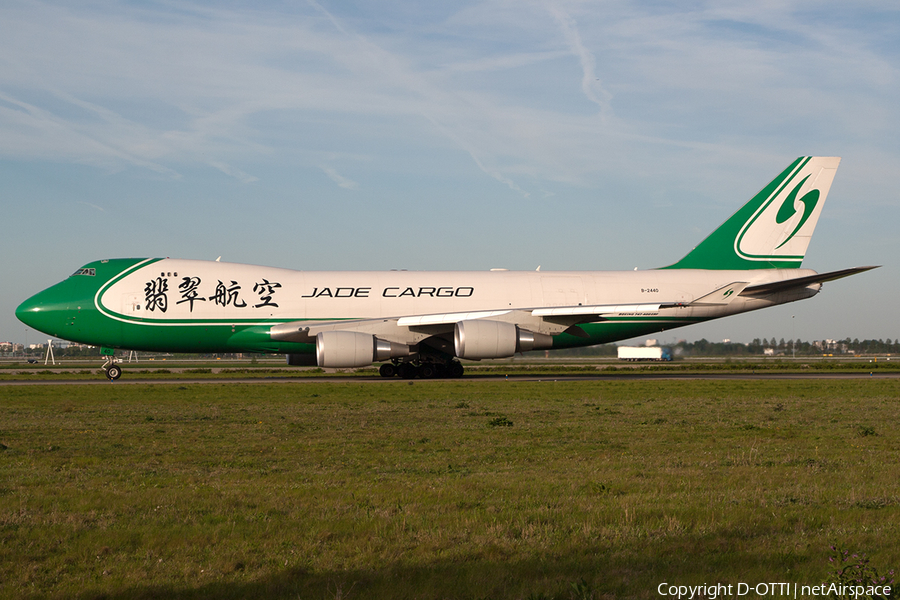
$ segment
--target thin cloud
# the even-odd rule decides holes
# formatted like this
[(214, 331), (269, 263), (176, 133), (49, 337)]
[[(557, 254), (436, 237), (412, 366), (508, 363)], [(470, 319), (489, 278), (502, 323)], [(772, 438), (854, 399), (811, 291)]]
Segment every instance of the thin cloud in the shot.
[(105, 209), (95, 204), (84, 201), (77, 201), (77, 204), (81, 204), (82, 205), (87, 206), (101, 212), (106, 212)]
[(517, 53), (492, 56), (447, 64), (443, 68), (451, 72), (467, 73), (499, 71), (519, 68), (562, 58), (569, 55), (567, 51), (547, 51), (543, 52)]
[[(103, 125), (80, 123), (0, 92), (0, 98), (6, 105), (0, 105), (0, 130), (5, 134), (0, 136), (0, 154), (12, 157), (44, 158), (54, 160), (62, 159), (101, 166), (113, 167), (117, 164), (125, 163), (145, 168), (173, 178), (178, 178), (179, 174), (172, 169), (115, 145), (107, 134), (109, 128)], [(82, 107), (87, 103), (73, 102), (74, 106)], [(120, 121), (115, 127), (123, 127)]]
[(257, 177), (248, 174), (225, 163), (218, 161), (209, 161), (209, 164), (215, 168), (228, 175), (237, 179), (243, 183), (251, 183), (259, 180)]
[[(311, 2), (292, 13), (189, 5), (176, 13), (163, 5), (115, 7), (109, 11), (44, 4), (6, 5), (0, 15), (0, 155), (93, 164), (114, 170), (135, 166), (176, 179), (190, 166), (210, 165), (242, 182), (254, 181), (253, 165), (277, 159), (316, 167), (323, 148), (351, 154), (385, 136), (393, 146), (372, 154), (393, 165), (397, 156), (438, 150), (447, 141), (470, 157), (473, 167), (522, 196), (551, 182), (592, 186), (627, 165), (683, 147), (711, 160), (740, 146), (746, 152), (781, 153), (803, 137), (806, 147), (829, 143), (835, 132), (889, 158), (897, 132), (892, 99), (898, 92), (896, 58), (889, 45), (867, 44), (869, 28), (851, 27), (824, 14), (812, 19), (798, 3), (771, 3), (745, 11), (740, 5), (702, 4), (687, 8), (613, 3), (587, 6), (578, 2), (528, 3), (489, 0), (473, 3), (441, 20), (391, 30), (389, 13), (366, 20), (344, 8)], [(599, 108), (601, 119), (584, 109), (584, 98)], [(724, 35), (723, 26), (741, 32), (739, 36)]]
[(357, 190), (359, 187), (358, 183), (341, 175), (337, 170), (332, 167), (325, 165), (319, 165), (319, 167), (328, 177), (330, 179), (340, 187), (349, 190)]
[(581, 89), (588, 99), (599, 106), (601, 110), (601, 115), (606, 116), (611, 110), (612, 95), (603, 88), (596, 74), (596, 66), (594, 57), (590, 51), (584, 46), (575, 20), (556, 5), (552, 4), (547, 8), (557, 21), (568, 44), (574, 54), (578, 57), (583, 73), (581, 83)]

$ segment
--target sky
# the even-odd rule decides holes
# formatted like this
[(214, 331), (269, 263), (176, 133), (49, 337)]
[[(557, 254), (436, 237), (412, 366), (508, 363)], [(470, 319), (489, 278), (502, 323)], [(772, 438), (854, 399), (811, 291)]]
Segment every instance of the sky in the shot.
[(172, 257), (229, 261), (308, 270), (535, 270), (630, 270), (665, 266), (681, 258), (799, 155), (843, 157), (803, 265), (821, 272), (869, 264), (883, 268), (828, 284), (812, 299), (666, 333), (659, 340), (898, 338), (900, 186), (900, 8), (895, 1), (605, 1), (337, 2), (24, 2), (0, 2), (0, 202), (4, 247), (0, 264), (0, 340), (35, 343), (43, 337), (14, 318), (16, 305), (95, 259), (119, 257)]

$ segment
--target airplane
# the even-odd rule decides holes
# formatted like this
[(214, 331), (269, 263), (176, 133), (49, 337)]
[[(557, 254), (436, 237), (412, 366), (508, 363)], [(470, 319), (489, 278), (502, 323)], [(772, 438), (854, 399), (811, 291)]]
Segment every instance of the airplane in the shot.
[(114, 354), (116, 349), (193, 353), (285, 353), (288, 365), (340, 368), (364, 367), (378, 362), (383, 377), (461, 377), (464, 369), (460, 361), (511, 357), (520, 352), (586, 346), (622, 340), (816, 296), (824, 283), (866, 271), (874, 265), (821, 273), (800, 267), (840, 161), (837, 157), (799, 157), (680, 261), (662, 268), (637, 271), (457, 271), (317, 272), (211, 261), (153, 258), (106, 259), (88, 263), (63, 281), (29, 298), (16, 309), (16, 316), (28, 326), (58, 338), (101, 347), (106, 377), (113, 381), (123, 374)]

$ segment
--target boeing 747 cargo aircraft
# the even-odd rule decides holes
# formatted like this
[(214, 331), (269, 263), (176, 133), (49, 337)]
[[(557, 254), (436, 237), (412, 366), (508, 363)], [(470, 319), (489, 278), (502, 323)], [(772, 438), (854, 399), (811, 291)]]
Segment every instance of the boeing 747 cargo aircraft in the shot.
[(464, 371), (459, 359), (477, 360), (508, 357), (530, 350), (566, 348), (612, 342), (812, 297), (820, 291), (823, 283), (874, 268), (858, 267), (820, 274), (800, 267), (838, 166), (840, 158), (804, 157), (797, 159), (714, 232), (674, 265), (652, 270), (580, 272), (451, 271), (322, 272), (182, 259), (138, 258), (101, 260), (84, 265), (63, 281), (24, 301), (15, 312), (19, 319), (34, 329), (66, 340), (99, 346), (109, 358), (103, 368), (111, 380), (122, 375), (113, 353), (117, 349), (195, 353), (253, 352), (286, 354), (288, 364), (343, 368), (362, 367), (379, 361), (382, 376), (460, 377)]

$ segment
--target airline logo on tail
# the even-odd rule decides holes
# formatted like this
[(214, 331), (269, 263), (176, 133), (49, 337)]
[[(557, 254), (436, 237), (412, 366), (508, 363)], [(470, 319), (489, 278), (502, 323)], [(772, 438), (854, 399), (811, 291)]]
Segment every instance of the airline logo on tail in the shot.
[(798, 268), (802, 261), (840, 161), (839, 157), (801, 157), (796, 160), (686, 256), (676, 263), (664, 268), (695, 269), (747, 270), (777, 268)]
[(735, 239), (734, 250), (740, 258), (750, 261), (802, 261), (806, 251), (826, 196), (832, 182), (840, 159), (834, 158), (809, 157), (801, 161), (761, 204), (743, 226)]
[[(791, 233), (785, 241), (780, 244), (776, 250), (784, 245), (794, 237), (811, 215), (817, 204), (820, 194), (818, 189), (814, 189), (806, 194), (799, 201), (804, 205), (802, 217), (796, 227)], [(781, 206), (776, 217), (776, 222), (781, 225), (798, 212), (794, 206), (795, 200), (799, 190), (809, 177), (809, 175), (797, 185)]]

